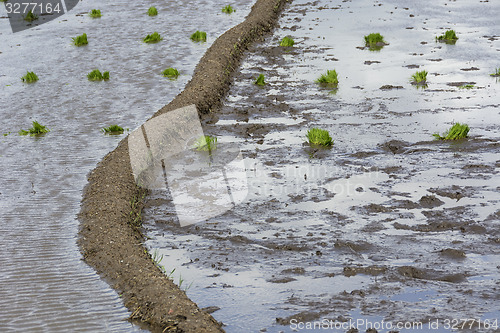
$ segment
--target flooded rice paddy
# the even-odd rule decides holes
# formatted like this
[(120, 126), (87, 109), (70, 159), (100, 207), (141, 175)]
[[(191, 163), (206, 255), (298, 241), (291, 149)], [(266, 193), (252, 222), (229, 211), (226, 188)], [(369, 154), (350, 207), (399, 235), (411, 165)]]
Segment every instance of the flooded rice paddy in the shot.
[[(126, 321), (130, 314), (117, 294), (89, 267), (82, 261), (76, 242), (79, 224), (77, 217), (86, 176), (107, 153), (114, 149), (124, 135), (112, 136), (102, 134), (101, 128), (114, 124), (133, 130), (141, 124), (182, 90), (204, 52), (220, 34), (242, 21), (249, 12), (251, 4), (245, 1), (232, 2), (237, 12), (230, 15), (221, 14), (221, 9), (226, 3), (218, 1), (136, 2), (113, 1), (101, 2), (91, 0), (81, 2), (69, 13), (53, 21), (16, 34), (12, 34), (4, 5), (0, 5), (0, 101), (1, 109), (0, 138), (0, 281), (0, 332), (130, 332), (143, 330)], [(48, 127), (51, 132), (39, 137), (25, 137), (17, 134), (20, 129), (28, 129), (35, 120)], [(110, 80), (106, 82), (90, 82), (85, 75), (97, 68), (102, 71), (110, 71)], [(208, 43), (192, 43), (188, 38), (195, 30), (205, 30), (208, 35)], [(158, 30), (164, 40), (157, 44), (150, 45), (140, 42), (144, 37)], [(167, 67), (177, 67), (182, 75), (176, 80), (169, 80), (160, 74)], [(72, 46), (72, 38), (83, 33), (88, 35), (89, 45), (81, 47)], [(40, 80), (32, 84), (23, 83), (20, 77), (33, 70)], [(86, 15), (93, 8), (101, 9), (101, 19), (92, 19)], [(159, 10), (159, 16), (149, 17), (146, 13), (151, 5)]]
[[(227, 332), (291, 332), (300, 328), (296, 323), (329, 320), (338, 325), (327, 331), (347, 332), (350, 319), (378, 324), (378, 332), (451, 332), (453, 320), (470, 319), (462, 331), (479, 332), (499, 332), (498, 327), (483, 325), (500, 321), (499, 149), (500, 82), (489, 74), (499, 67), (500, 31), (497, 15), (500, 3), (491, 1), (314, 1), (296, 0), (287, 7), (275, 34), (251, 49), (220, 112), (205, 123), (204, 133), (217, 136), (220, 147), (238, 145), (244, 159), (248, 192), (246, 199), (230, 211), (201, 223), (182, 228), (164, 192), (152, 192), (145, 214), (151, 252), (163, 257), (162, 263), (175, 280), (200, 307), (210, 307), (214, 317), (225, 323)], [(312, 127), (328, 129), (335, 142), (331, 149), (312, 148), (304, 143), (307, 130)], [(434, 141), (432, 134), (445, 132), (454, 122), (467, 123), (471, 129), (468, 139), (452, 142)], [(376, 53), (364, 48), (363, 35), (379, 31), (389, 44)], [(323, 88), (313, 82), (323, 73), (334, 68), (339, 74), (339, 90)], [(418, 89), (409, 82), (416, 70), (428, 70), (428, 87)], [(455, 45), (435, 42), (435, 37), (453, 28), (460, 38)], [(422, 323), (407, 329), (379, 325), (383, 321), (393, 323)], [(277, 47), (284, 36), (294, 37), (294, 48)], [(261, 88), (252, 83), (262, 72), (268, 84)], [(459, 89), (459, 85), (474, 84), (473, 89)], [(360, 333), (370, 327), (359, 325)]]

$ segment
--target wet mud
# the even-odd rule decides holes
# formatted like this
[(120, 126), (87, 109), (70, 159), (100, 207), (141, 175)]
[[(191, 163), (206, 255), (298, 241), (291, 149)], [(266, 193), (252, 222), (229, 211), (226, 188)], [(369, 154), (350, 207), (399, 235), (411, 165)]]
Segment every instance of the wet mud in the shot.
[[(227, 332), (247, 332), (251, 322), (252, 332), (293, 332), (292, 323), (327, 319), (336, 322), (360, 319), (375, 321), (428, 323), (463, 318), (500, 320), (498, 279), (500, 261), (499, 200), (499, 84), (490, 75), (500, 48), (498, 42), (481, 36), (496, 34), (495, 18), (484, 13), (497, 9), (499, 4), (485, 3), (469, 5), (484, 14), (464, 23), (462, 19), (471, 9), (468, 5), (446, 2), (452, 16), (446, 18), (461, 35), (455, 46), (435, 42), (433, 37), (444, 30), (442, 5), (370, 1), (329, 3), (325, 1), (294, 1), (280, 19), (280, 30), (251, 48), (220, 111), (204, 118), (204, 132), (218, 137), (220, 145), (238, 145), (245, 159), (248, 196), (231, 210), (204, 222), (180, 228), (170, 197), (161, 192), (151, 192), (144, 209), (148, 249), (164, 255), (163, 265), (176, 269), (174, 281), (189, 283), (188, 295), (202, 307), (216, 304), (220, 309), (211, 314), (224, 324)], [(447, 130), (453, 122), (467, 122), (472, 129), (468, 138), (454, 142), (434, 141), (431, 134)], [(305, 144), (305, 134), (311, 126), (328, 129), (334, 140), (333, 148), (321, 149)], [(380, 31), (389, 44), (375, 52), (362, 48), (363, 35)], [(339, 72), (339, 90), (318, 87), (313, 80), (332, 68)], [(428, 88), (413, 87), (409, 79), (417, 68), (430, 70)], [(276, 47), (283, 36), (291, 36), (297, 41), (293, 48)], [(457, 88), (461, 82), (473, 83), (482, 88), (466, 91)], [(261, 72), (269, 83), (261, 88), (252, 83)], [(464, 332), (498, 332), (475, 325)], [(442, 325), (434, 332), (452, 331)]]

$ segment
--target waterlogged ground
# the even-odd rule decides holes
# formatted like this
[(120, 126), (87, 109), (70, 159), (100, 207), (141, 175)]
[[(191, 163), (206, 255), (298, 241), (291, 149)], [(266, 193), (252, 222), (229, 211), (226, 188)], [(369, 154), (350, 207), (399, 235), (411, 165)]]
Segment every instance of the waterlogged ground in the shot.
[[(86, 176), (107, 153), (115, 148), (124, 135), (106, 136), (99, 130), (114, 123), (134, 130), (182, 90), (204, 52), (220, 34), (242, 21), (252, 5), (246, 1), (233, 2), (237, 11), (229, 16), (219, 11), (227, 3), (219, 1), (181, 1), (171, 2), (137, 1), (133, 2), (115, 1), (98, 2), (90, 0), (79, 3), (70, 13), (56, 20), (12, 35), (4, 5), (0, 5), (0, 170), (0, 316), (0, 332), (123, 332), (142, 331), (126, 321), (130, 314), (117, 293), (109, 288), (92, 269), (82, 262), (76, 242), (79, 222), (75, 219), (79, 211), (82, 191), (86, 183)], [(20, 129), (28, 129), (34, 119), (48, 127), (51, 132), (41, 137), (24, 137), (17, 134)], [(86, 75), (95, 68), (111, 72), (109, 82), (88, 82)], [(198, 44), (190, 42), (189, 35), (199, 29), (208, 33), (208, 43)], [(160, 72), (169, 67), (178, 68), (182, 75), (174, 82), (161, 76)], [(157, 30), (165, 40), (153, 45), (142, 44), (141, 39)], [(78, 48), (71, 44), (72, 38), (87, 32), (89, 45)], [(19, 78), (32, 70), (40, 77), (35, 84), (25, 84)], [(95, 8), (100, 9), (103, 16), (99, 19), (92, 19), (85, 14)], [(159, 16), (150, 17), (145, 14), (150, 6), (157, 6)]]
[[(499, 110), (500, 81), (488, 75), (499, 67), (500, 29), (498, 22), (499, 2), (489, 1), (314, 1), (295, 0), (286, 10), (274, 35), (250, 50), (222, 111), (205, 125), (205, 133), (217, 136), (220, 147), (238, 145), (244, 159), (249, 192), (247, 198), (232, 210), (201, 223), (181, 228), (164, 193), (153, 193), (146, 212), (150, 248), (169, 272), (175, 268), (172, 276), (198, 305), (210, 308), (215, 318), (225, 323), (227, 332), (289, 332), (303, 328), (296, 323), (331, 320), (330, 331), (347, 332), (351, 320), (359, 320), (358, 331), (365, 332), (370, 321), (380, 332), (397, 331), (397, 321), (410, 326), (405, 332), (449, 332), (454, 319), (469, 319), (463, 331), (478, 332), (500, 332), (493, 324), (500, 322), (500, 203)], [(335, 140), (332, 149), (314, 149), (304, 144), (307, 128), (320, 127), (329, 130)], [(471, 129), (468, 139), (455, 142), (435, 142), (431, 134), (447, 130), (455, 122), (467, 123)], [(340, 83), (338, 91), (318, 87), (313, 80), (331, 68), (338, 70)], [(379, 31), (389, 44), (377, 53), (363, 48), (363, 35)], [(448, 29), (456, 30), (460, 39), (454, 46), (435, 42), (434, 37)], [(418, 70), (429, 71), (427, 89), (412, 87), (408, 78)], [(290, 34), (297, 42), (291, 50), (277, 47), (280, 39)], [(269, 83), (263, 88), (251, 84), (261, 72)], [(465, 83), (474, 85), (474, 89), (459, 89)]]

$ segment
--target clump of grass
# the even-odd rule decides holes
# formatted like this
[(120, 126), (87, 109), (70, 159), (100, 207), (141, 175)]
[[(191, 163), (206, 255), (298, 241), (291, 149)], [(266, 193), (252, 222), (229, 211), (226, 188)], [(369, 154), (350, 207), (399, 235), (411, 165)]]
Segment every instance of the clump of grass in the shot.
[(173, 68), (167, 68), (162, 72), (163, 76), (173, 79), (173, 78), (177, 78), (180, 75), (177, 69)]
[(338, 78), (338, 73), (334, 70), (327, 70), (327, 74), (323, 74), (315, 81), (321, 85), (330, 86), (336, 87), (339, 83)]
[(266, 85), (265, 78), (263, 74), (260, 74), (254, 83), (255, 84), (261, 86), (262, 86)]
[(475, 86), (472, 84), (465, 84), (461, 86), (459, 86), (459, 89), (473, 89)]
[(162, 40), (163, 39), (158, 32), (155, 32), (151, 34), (146, 36), (143, 40), (146, 43), (156, 43)]
[(222, 12), (228, 14), (230, 14), (234, 12), (235, 10), (230, 6), (232, 5), (226, 5), (226, 6), (222, 8)]
[(217, 148), (217, 138), (212, 136), (200, 136), (202, 137), (198, 138), (194, 144), (194, 148), (199, 151), (206, 151), (210, 153)]
[(47, 127), (40, 124), (36, 121), (33, 121), (32, 124), (32, 128), (31, 128), (27, 130), (20, 130), (19, 133), (21, 135), (27, 135), (34, 136), (44, 134), (50, 131), (50, 130), (46, 128)]
[(26, 15), (24, 18), (25, 21), (31, 22), (38, 19), (38, 16), (31, 11), (33, 10), (30, 10)]
[(124, 132), (124, 128), (118, 125), (111, 125), (111, 126), (103, 128), (102, 127), (102, 132), (104, 132), (106, 134), (120, 134)]
[(192, 41), (197, 42), (201, 42), (199, 41), (206, 42), (207, 36), (206, 32), (201, 31), (197, 31), (191, 35), (190, 38)]
[(0, 0), (0, 2), (7, 2), (9, 0)]
[(364, 36), (365, 41), (365, 45), (371, 50), (376, 50), (374, 51), (380, 50), (387, 44), (385, 41), (383, 36), (379, 33), (371, 33), (371, 34)]
[(89, 11), (89, 16), (93, 18), (99, 18), (103, 15), (101, 15), (101, 11), (97, 9), (92, 9), (90, 13)]
[(153, 6), (149, 8), (148, 11), (148, 15), (150, 16), (154, 16), (158, 15), (158, 13), (157, 9)]
[(34, 72), (31, 72), (27, 71), (27, 74), (25, 76), (21, 77), (21, 79), (23, 82), (32, 83), (38, 81), (39, 78), (38, 77)]
[(88, 43), (87, 37), (86, 33), (83, 33), (83, 34), (74, 38), (72, 38), (73, 40), (73, 44), (76, 46), (80, 46), (87, 45)]
[(280, 46), (287, 47), (293, 47), (294, 45), (294, 40), (290, 37), (287, 36), (283, 38), (280, 43)]
[(425, 85), (428, 72), (424, 70), (422, 71), (418, 71), (414, 74), (411, 77), (412, 81), (411, 79), (412, 84), (421, 85)]
[(490, 76), (492, 76), (496, 77), (500, 76), (500, 68), (496, 68), (494, 73), (490, 74)]
[(327, 130), (316, 128), (312, 128), (310, 129), (309, 129), (306, 136), (308, 140), (309, 144), (314, 145), (324, 146), (327, 147), (332, 145), (333, 144), (333, 140)]
[(90, 81), (94, 81), (109, 80), (109, 71), (104, 72), (102, 73), (97, 69), (94, 70), (88, 74), (87, 75), (87, 76)]
[(436, 37), (437, 42), (438, 41), (441, 41), (449, 43), (455, 43), (458, 39), (454, 30), (447, 30), (444, 34)]
[(434, 137), (438, 140), (456, 140), (466, 138), (470, 129), (468, 125), (466, 124), (455, 123), (449, 130), (445, 132), (442, 136), (438, 133), (433, 134)]

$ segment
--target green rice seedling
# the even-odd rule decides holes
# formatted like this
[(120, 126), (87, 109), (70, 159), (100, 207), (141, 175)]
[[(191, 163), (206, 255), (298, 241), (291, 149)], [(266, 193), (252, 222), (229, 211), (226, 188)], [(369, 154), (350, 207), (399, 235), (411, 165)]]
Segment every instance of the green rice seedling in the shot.
[(327, 74), (322, 74), (315, 82), (321, 85), (328, 86), (337, 87), (338, 83), (339, 83), (338, 78), (338, 73), (334, 70), (327, 70)]
[(38, 19), (38, 16), (31, 11), (33, 10), (28, 11), (28, 12), (24, 18), (25, 21), (31, 22)]
[(86, 33), (83, 33), (83, 34), (74, 38), (72, 38), (73, 40), (73, 44), (76, 46), (80, 46), (87, 45), (88, 43), (87, 37)]
[(309, 144), (314, 145), (327, 147), (332, 145), (333, 144), (333, 140), (327, 130), (316, 128), (310, 128), (307, 133), (306, 136), (308, 140)]
[(172, 79), (176, 78), (180, 75), (177, 69), (173, 68), (166, 68), (162, 73), (164, 77), (167, 77)]
[(458, 39), (454, 30), (447, 30), (444, 34), (436, 37), (436, 40), (448, 43), (454, 44)]
[(111, 125), (111, 126), (103, 128), (102, 131), (106, 134), (120, 134), (124, 132), (124, 130), (121, 126), (117, 125)]
[(87, 75), (87, 76), (90, 81), (94, 81), (109, 80), (109, 71), (102, 73), (97, 69), (94, 70), (88, 74)]
[(459, 89), (473, 89), (475, 86), (472, 84), (465, 84), (461, 86), (459, 86)]
[(210, 153), (217, 148), (217, 138), (212, 136), (201, 136), (201, 137), (197, 139), (193, 147), (197, 149), (195, 150), (201, 151), (205, 151)]
[(97, 9), (92, 9), (90, 13), (89, 11), (89, 16), (93, 18), (99, 18), (103, 15), (101, 15), (101, 11)]
[(466, 124), (455, 123), (449, 130), (445, 132), (442, 136), (438, 133), (433, 134), (434, 137), (438, 140), (456, 140), (466, 138), (470, 129), (468, 125)]
[(426, 83), (426, 79), (428, 72), (424, 70), (422, 71), (418, 71), (414, 74), (411, 77), (411, 82), (412, 84), (421, 85), (425, 85)]
[(370, 50), (375, 51), (381, 50), (387, 44), (384, 40), (384, 37), (379, 33), (371, 33), (371, 34), (364, 36), (365, 42), (365, 44)]
[(500, 68), (496, 68), (495, 72), (489, 75), (492, 76), (496, 77), (500, 76)]
[(150, 16), (154, 16), (158, 15), (158, 13), (157, 9), (153, 6), (149, 8), (148, 11), (148, 15)]
[(262, 86), (266, 85), (265, 78), (263, 74), (260, 74), (254, 83), (255, 84), (261, 86)]
[(146, 43), (156, 43), (162, 40), (163, 39), (158, 32), (154, 32), (153, 34), (149, 35), (148, 35), (142, 40)]
[(192, 41), (197, 42), (201, 42), (199, 41), (206, 42), (207, 36), (206, 32), (201, 31), (197, 31), (191, 35), (190, 38)]
[(222, 12), (228, 14), (230, 14), (234, 12), (235, 10), (230, 6), (232, 5), (226, 5), (226, 6), (222, 8)]
[(19, 133), (21, 135), (27, 135), (34, 136), (44, 134), (50, 131), (50, 130), (46, 128), (47, 127), (40, 124), (36, 121), (33, 121), (32, 124), (32, 128), (31, 128), (27, 130), (20, 130)]
[(0, 0), (0, 2), (7, 2), (9, 0)]
[(27, 74), (21, 78), (22, 81), (28, 83), (32, 83), (38, 81), (39, 78), (38, 77), (34, 72), (31, 72), (27, 71)]
[(290, 37), (287, 36), (282, 39), (280, 43), (280, 46), (287, 47), (293, 47), (294, 45), (294, 40)]

